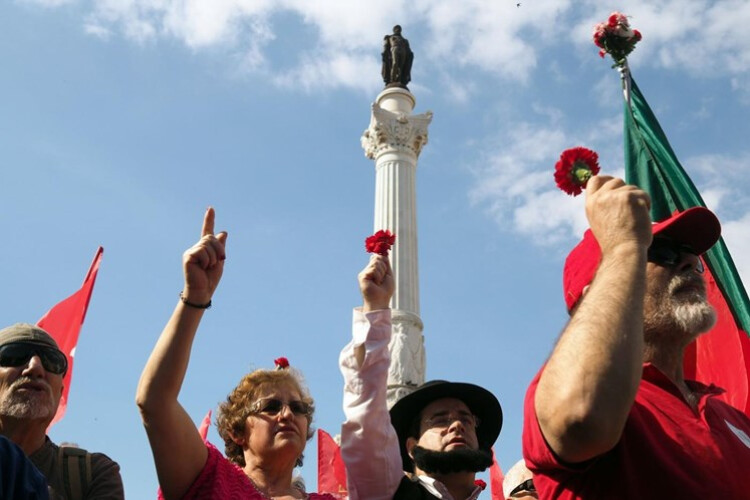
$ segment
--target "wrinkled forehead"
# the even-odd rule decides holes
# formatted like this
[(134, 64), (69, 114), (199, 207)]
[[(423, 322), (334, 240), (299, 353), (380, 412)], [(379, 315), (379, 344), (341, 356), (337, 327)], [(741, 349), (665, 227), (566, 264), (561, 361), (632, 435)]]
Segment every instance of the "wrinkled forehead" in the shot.
[(441, 414), (454, 413), (459, 414), (463, 413), (470, 414), (472, 413), (470, 409), (462, 400), (455, 398), (442, 398), (433, 401), (424, 407), (421, 412), (422, 418), (429, 418)]
[(300, 391), (292, 382), (282, 381), (280, 382), (263, 384), (259, 389), (257, 393), (257, 399), (275, 398), (285, 400), (300, 400), (301, 396)]

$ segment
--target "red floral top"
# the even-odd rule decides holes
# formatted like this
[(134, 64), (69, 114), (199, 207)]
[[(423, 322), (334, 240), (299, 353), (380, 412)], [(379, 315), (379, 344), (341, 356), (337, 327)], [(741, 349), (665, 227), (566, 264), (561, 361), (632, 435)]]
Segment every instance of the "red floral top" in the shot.
[[(226, 499), (251, 500), (265, 500), (264, 496), (259, 492), (255, 488), (241, 468), (224, 457), (220, 451), (210, 443), (206, 442), (208, 450), (208, 458), (203, 469), (182, 500), (203, 500)], [(337, 500), (331, 494), (325, 494), (309, 493), (307, 499), (312, 500)], [(157, 498), (162, 499), (161, 490)]]

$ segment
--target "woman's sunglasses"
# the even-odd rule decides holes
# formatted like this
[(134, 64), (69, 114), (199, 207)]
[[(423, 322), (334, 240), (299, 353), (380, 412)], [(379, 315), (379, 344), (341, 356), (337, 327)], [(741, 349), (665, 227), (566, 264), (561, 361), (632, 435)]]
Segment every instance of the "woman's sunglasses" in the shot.
[(20, 342), (16, 343), (11, 343), (0, 346), (0, 366), (5, 367), (17, 367), (26, 365), (34, 355), (38, 355), (45, 370), (50, 373), (63, 375), (67, 372), (68, 363), (65, 355), (55, 348), (31, 343)]
[(275, 416), (282, 412), (284, 407), (288, 407), (294, 415), (298, 415), (311, 416), (313, 412), (313, 405), (300, 400), (292, 400), (288, 402), (285, 402), (275, 398), (264, 398), (256, 401), (251, 407), (251, 413)]

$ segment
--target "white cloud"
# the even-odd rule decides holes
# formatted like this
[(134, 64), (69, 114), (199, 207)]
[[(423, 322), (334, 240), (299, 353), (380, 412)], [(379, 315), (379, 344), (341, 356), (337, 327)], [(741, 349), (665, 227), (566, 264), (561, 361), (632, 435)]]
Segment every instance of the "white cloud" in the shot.
[[(276, 76), (274, 80), (279, 86), (293, 88), (301, 88), (306, 91), (310, 91), (314, 89), (343, 87), (358, 88), (371, 95), (377, 92), (382, 83), (378, 76), (380, 69), (373, 59), (365, 59), (342, 53), (326, 58), (322, 58), (312, 54), (306, 55), (300, 64), (292, 70)], [(369, 74), (369, 79), (362, 77)]]
[[(452, 0), (314, 0), (89, 0), (82, 9), (85, 14), (82, 24), (85, 31), (101, 39), (118, 34), (139, 44), (155, 42), (163, 38), (177, 39), (193, 50), (211, 47), (224, 48), (229, 54), (246, 53), (240, 59), (245, 69), (276, 75), (272, 80), (287, 87), (297, 76), (304, 90), (341, 86), (367, 89), (349, 71), (361, 67), (355, 60), (366, 59), (377, 64), (383, 36), (397, 21), (404, 26), (406, 36), (419, 41), (417, 72), (430, 68), (440, 74), (457, 74), (466, 69), (479, 69), (503, 79), (519, 82), (530, 81), (541, 60), (540, 50), (557, 47), (572, 39), (595, 54), (591, 39), (592, 25), (606, 17), (610, 9), (596, 0), (539, 0), (524, 3), (519, 7), (512, 1), (465, 0), (459, 3)], [(744, 96), (750, 96), (747, 74), (750, 68), (750, 3), (744, 0), (668, 0), (656, 3), (644, 0), (628, 2), (627, 11), (634, 26), (644, 33), (644, 39), (630, 58), (635, 65), (651, 65), (685, 70), (700, 77), (727, 75), (733, 78), (731, 86)], [(280, 18), (299, 22), (306, 39), (293, 68), (280, 68), (271, 63), (267, 53), (273, 45)], [(72, 3), (76, 0), (20, 0), (28, 3), (53, 8)], [(470, 93), (446, 82), (450, 91), (459, 102)], [(312, 78), (321, 68), (326, 70), (326, 78)]]
[[(92, 0), (83, 24), (85, 32), (101, 38), (117, 34), (140, 44), (155, 42), (162, 38), (175, 38), (194, 50), (210, 47), (221, 47), (234, 54), (237, 50), (248, 52), (242, 59), (245, 69), (274, 73), (276, 83), (287, 86), (297, 77), (304, 90), (340, 86), (363, 88), (358, 79), (351, 77), (351, 70), (378, 63), (383, 36), (397, 22), (404, 25), (407, 38), (412, 34), (420, 37), (419, 62), (442, 73), (456, 74), (461, 68), (478, 68), (511, 80), (528, 80), (538, 61), (537, 44), (561, 29), (560, 19), (571, 4), (570, 0), (542, 0), (517, 8), (513, 2), (488, 2), (481, 0), (468, 0), (459, 4), (448, 0), (363, 0), (343, 2), (335, 0)], [(301, 25), (311, 29), (304, 35), (313, 37), (298, 58), (298, 66), (290, 69), (270, 67), (265, 54), (274, 40), (274, 20), (280, 16), (298, 18)], [(469, 92), (452, 85), (451, 90), (457, 100), (465, 99)], [(62, 5), (65, 0), (25, 0), (50, 6)], [(356, 63), (356, 59), (370, 59), (370, 63)], [(324, 70), (325, 78), (314, 77)]]
[[(583, 197), (571, 198), (557, 189), (553, 179), (554, 165), (561, 151), (578, 143), (557, 127), (550, 128), (524, 123), (518, 125), (503, 137), (496, 149), (485, 152), (486, 158), (482, 160), (482, 165), (474, 169), (477, 181), (470, 193), (470, 202), (486, 207), (487, 211), (503, 229), (523, 234), (539, 245), (552, 245), (581, 235), (587, 226), (583, 206)], [(544, 114), (550, 114), (551, 110), (544, 110)]]
[(78, 0), (22, 0), (25, 2), (30, 4), (37, 5), (50, 8), (58, 7), (63, 5), (75, 3)]
[[(746, 28), (750, 23), (750, 3), (744, 0), (670, 0), (659, 2), (636, 0), (628, 3), (623, 12), (630, 16), (631, 26), (642, 32), (643, 38), (629, 58), (633, 66), (649, 65), (686, 70), (694, 76), (707, 77), (717, 75), (738, 75), (750, 72), (750, 31)], [(581, 11), (588, 10), (591, 14), (579, 22), (574, 30), (579, 45), (591, 45), (591, 28), (609, 14), (611, 7), (603, 6), (598, 0), (586, 0)]]
[(744, 284), (746, 288), (750, 285), (750, 211), (742, 217), (736, 220), (722, 222), (722, 234)]
[(87, 34), (92, 35), (98, 38), (105, 40), (109, 39), (112, 34), (111, 30), (110, 30), (99, 24), (95, 23), (84, 23), (84, 30)]

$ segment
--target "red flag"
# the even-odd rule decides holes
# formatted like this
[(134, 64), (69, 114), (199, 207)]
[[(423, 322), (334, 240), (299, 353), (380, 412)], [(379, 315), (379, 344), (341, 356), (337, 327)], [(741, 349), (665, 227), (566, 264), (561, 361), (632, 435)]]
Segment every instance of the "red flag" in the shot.
[[(717, 310), (718, 322), (711, 331), (700, 336), (686, 351), (684, 362), (685, 377), (707, 383), (713, 383), (727, 391), (719, 397), (750, 416), (750, 337), (750, 300), (740, 278), (726, 244), (721, 239), (702, 257), (707, 265), (706, 279), (709, 300)], [(677, 211), (682, 211), (694, 206), (706, 206), (700, 194), (674, 153), (665, 134), (637, 85), (627, 71), (624, 82), (626, 90), (625, 113), (625, 155), (626, 181), (639, 186), (648, 192), (651, 198), (651, 214), (654, 221), (663, 220)]]
[(340, 448), (330, 435), (321, 429), (318, 429), (318, 493), (329, 493), (337, 498), (346, 498), (347, 494), (347, 483), (345, 466), (340, 453)]
[(71, 296), (54, 306), (38, 321), (37, 325), (49, 333), (56, 341), (61, 349), (66, 355), (68, 359), (68, 370), (63, 379), (64, 389), (56, 414), (50, 424), (51, 426), (62, 418), (66, 410), (69, 390), (71, 384), (75, 352), (81, 327), (85, 318), (89, 302), (96, 278), (103, 252), (103, 248), (99, 247), (97, 251), (81, 288)]
[(686, 378), (702, 381), (714, 382), (728, 391), (718, 397), (750, 416), (750, 389), (748, 385), (748, 374), (750, 374), (750, 338), (736, 323), (726, 300), (710, 271), (706, 269), (705, 273), (708, 299), (717, 312), (717, 323), (709, 333), (701, 335), (697, 340), (688, 346), (683, 364)]
[(199, 433), (203, 441), (207, 440), (208, 429), (209, 429), (211, 422), (212, 410), (209, 410), (202, 421), (199, 427)]
[(490, 468), (490, 484), (491, 498), (494, 500), (504, 500), (503, 485), (504, 476), (497, 460), (493, 446), (492, 450), (493, 460), (492, 466)]

